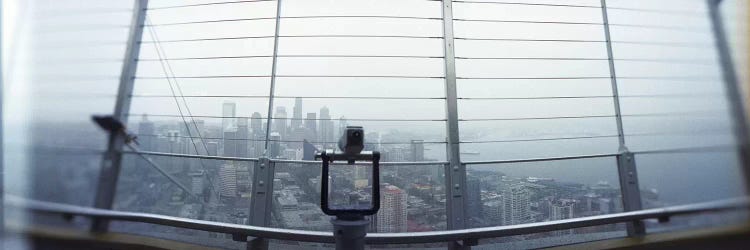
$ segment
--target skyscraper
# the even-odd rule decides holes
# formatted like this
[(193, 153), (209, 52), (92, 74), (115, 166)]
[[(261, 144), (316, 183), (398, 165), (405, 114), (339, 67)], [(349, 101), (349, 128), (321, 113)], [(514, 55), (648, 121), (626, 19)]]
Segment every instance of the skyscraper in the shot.
[(530, 194), (528, 189), (523, 183), (515, 183), (506, 188), (503, 192), (504, 202), (505, 208), (503, 209), (504, 215), (504, 221), (503, 225), (512, 225), (526, 223), (530, 221)]
[(380, 209), (377, 215), (377, 224), (378, 232), (387, 233), (407, 232), (407, 196), (405, 191), (393, 185), (386, 184), (385, 187), (381, 188), (382, 194)]
[(263, 121), (260, 113), (256, 112), (254, 112), (251, 116), (250, 126), (253, 135), (263, 135), (265, 134), (263, 130)]
[(419, 162), (424, 161), (424, 140), (411, 140), (410, 147), (411, 145), (411, 155), (410, 160), (415, 162)]
[(281, 139), (286, 139), (287, 137), (286, 130), (287, 132), (287, 115), (285, 107), (281, 106), (277, 106), (279, 107), (276, 107), (276, 111), (273, 122), (274, 129), (272, 131), (278, 132)]
[(550, 207), (550, 220), (560, 220), (573, 218), (573, 207), (575, 203), (575, 200), (564, 199), (560, 199), (552, 203)]
[[(574, 208), (575, 200), (561, 199), (551, 204), (549, 213), (550, 213), (550, 221), (557, 220), (569, 219), (573, 218), (573, 212)], [(572, 230), (564, 230), (560, 231), (555, 231), (554, 234), (559, 235), (572, 234)]]
[[(504, 198), (501, 194), (497, 199), (492, 200), (483, 205), (482, 213), (486, 226), (497, 226), (504, 225), (504, 209), (505, 207)], [(480, 225), (474, 224), (473, 226), (483, 226), (485, 225)]]
[[(183, 154), (188, 153), (184, 150), (186, 150), (186, 145), (183, 141), (179, 131), (177, 130), (168, 130), (167, 133), (166, 148), (162, 149), (163, 152), (179, 154)], [(186, 159), (180, 159), (176, 157), (167, 158), (167, 164), (165, 164), (168, 172), (172, 173), (176, 173), (181, 172), (185, 170), (186, 164), (184, 164)]]
[(268, 157), (271, 158), (275, 158), (280, 156), (281, 154), (280, 142), (281, 138), (278, 132), (272, 132), (270, 135), (269, 140)]
[(291, 130), (293, 131), (302, 126), (302, 98), (296, 96), (295, 100), (295, 104), (293, 108), (293, 118), (291, 121)]
[(305, 124), (305, 139), (309, 141), (316, 141), (318, 138), (317, 127), (317, 123), (316, 113), (312, 112), (314, 113), (307, 113), (304, 126)]
[(237, 167), (233, 164), (229, 163), (221, 166), (220, 169), (219, 174), (220, 196), (225, 197), (236, 197), (237, 191)]
[(238, 123), (236, 134), (236, 153), (235, 153), (237, 157), (248, 157), (249, 153), (249, 138), (248, 118), (238, 118), (237, 125)]
[(319, 131), (320, 137), (320, 141), (324, 146), (324, 148), (331, 148), (334, 141), (333, 134), (333, 123), (331, 120), (330, 112), (328, 108), (324, 106), (320, 110), (320, 116), (319, 125), (320, 133)]
[(482, 217), (483, 213), (483, 205), (481, 199), (481, 182), (479, 178), (475, 176), (467, 176), (466, 182), (467, 196), (467, 215), (472, 222), (475, 222)]
[(306, 133), (306, 129), (302, 126), (291, 129), (288, 135), (287, 146), (287, 148), (296, 150), (299, 149), (301, 150), (303, 146), (301, 141), (305, 140)]
[(222, 134), (229, 129), (237, 126), (235, 116), (236, 118), (236, 103), (227, 101), (225, 101), (222, 106), (222, 131), (221, 129)]
[(263, 121), (260, 113), (255, 112), (251, 115), (250, 124), (252, 130), (251, 137), (253, 139), (252, 144), (252, 152), (251, 157), (261, 157), (265, 150), (265, 132), (263, 128)]

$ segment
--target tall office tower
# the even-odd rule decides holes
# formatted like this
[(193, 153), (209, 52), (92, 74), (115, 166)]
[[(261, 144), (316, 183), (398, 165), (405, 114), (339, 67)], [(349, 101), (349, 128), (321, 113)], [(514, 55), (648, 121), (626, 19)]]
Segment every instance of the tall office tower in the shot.
[(270, 135), (269, 139), (268, 156), (270, 158), (276, 158), (280, 156), (281, 152), (280, 143), (281, 137), (278, 132), (272, 132)]
[[(167, 141), (166, 148), (163, 152), (179, 154), (186, 154), (185, 149), (183, 141), (180, 134), (178, 130), (168, 130), (167, 133)], [(185, 159), (176, 157), (169, 157), (166, 164), (167, 171), (171, 173), (178, 173), (184, 171), (185, 164)]]
[(525, 223), (529, 222), (531, 218), (530, 209), (530, 193), (527, 187), (520, 183), (515, 183), (506, 188), (503, 192), (505, 206), (504, 211), (504, 225), (512, 225)]
[(480, 221), (475, 222), (475, 224), (471, 226), (498, 226), (503, 225), (504, 220), (504, 211), (505, 205), (504, 200), (502, 195), (496, 199), (489, 201), (483, 206), (482, 210), (482, 214), (484, 223), (483, 225), (479, 223)]
[(254, 112), (251, 116), (250, 126), (253, 135), (265, 135), (265, 133), (263, 130), (263, 121), (260, 113), (256, 112)]
[[(552, 203), (550, 206), (550, 221), (568, 219), (574, 218), (573, 213), (575, 202), (575, 200), (562, 199)], [(572, 234), (573, 230), (564, 230), (560, 231), (556, 231), (552, 233), (559, 236), (567, 234)]]
[(424, 161), (424, 140), (411, 140), (410, 147), (411, 155), (410, 160), (416, 162)]
[(234, 118), (236, 115), (236, 103), (227, 101), (225, 101), (222, 106), (222, 128), (221, 132), (227, 131), (228, 129), (236, 127), (236, 119)]
[(341, 116), (338, 125), (339, 123), (339, 127), (336, 136), (335, 134), (335, 138), (340, 138), (340, 136), (344, 134), (345, 131), (347, 126), (348, 126), (348, 122), (345, 116)]
[(248, 157), (249, 153), (249, 142), (250, 136), (249, 138), (248, 118), (238, 118), (237, 124), (238, 124), (236, 135), (236, 153), (237, 157)]
[(251, 131), (252, 129), (251, 138), (253, 139), (252, 144), (253, 152), (251, 157), (262, 157), (265, 150), (265, 131), (263, 127), (263, 120), (260, 113), (254, 112), (251, 116), (250, 123)]
[(289, 139), (287, 143), (287, 147), (290, 149), (298, 150), (296, 149), (302, 150), (303, 146), (302, 142), (305, 140), (306, 130), (304, 127), (298, 127), (291, 129), (291, 130), (289, 134)]
[(277, 106), (279, 107), (276, 107), (276, 111), (274, 116), (274, 120), (272, 121), (274, 128), (272, 131), (278, 132), (281, 139), (286, 139), (287, 137), (286, 133), (287, 129), (287, 115), (285, 107), (281, 106)]
[(237, 157), (237, 144), (238, 140), (236, 140), (237, 136), (237, 134), (236, 130), (231, 130), (229, 131), (225, 131), (224, 134), (223, 145), (224, 143), (223, 152), (223, 156), (232, 157)]
[(265, 151), (265, 137), (264, 135), (260, 135), (254, 134), (253, 137), (252, 145), (253, 145), (251, 158), (252, 157), (257, 158), (263, 156), (263, 155)]
[(320, 110), (320, 114), (319, 127), (320, 131), (319, 133), (320, 137), (319, 141), (324, 145), (324, 149), (332, 148), (334, 143), (333, 130), (333, 123), (331, 119), (330, 113), (328, 108), (324, 106)]
[(307, 140), (303, 141), (303, 160), (314, 160), (315, 155), (318, 151), (318, 149), (312, 144), (311, 144)]
[(249, 193), (251, 187), (250, 183), (251, 178), (250, 171), (249, 162), (236, 162), (237, 170), (237, 191), (240, 196)]
[(220, 196), (225, 197), (236, 197), (237, 191), (237, 169), (235, 165), (230, 163), (228, 163), (221, 166), (219, 173)]
[(480, 221), (483, 214), (483, 205), (481, 199), (481, 182), (479, 178), (475, 176), (467, 176), (466, 182), (467, 200), (467, 213), (468, 219), (474, 222)]
[(382, 195), (380, 209), (377, 215), (377, 224), (378, 232), (387, 233), (391, 233), (406, 232), (407, 228), (407, 195), (405, 191), (393, 185), (386, 185), (382, 190)]
[(293, 118), (291, 121), (291, 130), (293, 131), (301, 126), (302, 126), (302, 98), (296, 96), (295, 100), (295, 104), (293, 108)]
[(306, 118), (304, 123), (305, 129), (305, 139), (310, 142), (311, 141), (315, 142), (318, 138), (317, 129), (317, 122), (316, 113), (312, 112), (314, 113), (308, 113), (306, 114)]

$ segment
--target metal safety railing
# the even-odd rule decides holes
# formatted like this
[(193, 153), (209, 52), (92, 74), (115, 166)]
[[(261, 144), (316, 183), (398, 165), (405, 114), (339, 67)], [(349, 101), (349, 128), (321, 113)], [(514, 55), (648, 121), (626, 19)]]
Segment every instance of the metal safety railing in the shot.
[[(736, 79), (717, 7), (720, 1), (709, 0), (711, 18), (730, 104), (739, 145), (704, 148), (669, 149), (634, 152), (628, 149), (624, 139), (632, 134), (624, 133), (622, 117), (670, 115), (674, 114), (623, 114), (620, 110), (620, 99), (648, 96), (629, 96), (618, 93), (618, 80), (651, 80), (685, 82), (716, 80), (715, 76), (661, 76), (617, 75), (616, 63), (622, 61), (674, 62), (670, 59), (630, 58), (615, 58), (612, 45), (630, 44), (698, 48), (713, 48), (713, 44), (666, 41), (623, 41), (610, 38), (610, 26), (656, 29), (680, 29), (668, 26), (619, 24), (609, 22), (607, 10), (650, 12), (655, 10), (606, 6), (605, 0), (599, 5), (586, 5), (497, 1), (450, 1), (424, 0), (441, 4), (441, 16), (351, 15), (326, 15), (290, 16), (282, 15), (282, 0), (251, 0), (149, 7), (147, 0), (137, 0), (115, 111), (115, 117), (126, 123), (130, 116), (138, 115), (129, 111), (133, 98), (174, 98), (180, 114), (148, 114), (156, 117), (181, 118), (189, 136), (179, 136), (191, 141), (196, 154), (184, 154), (130, 150), (123, 150), (124, 140), (113, 135), (103, 162), (95, 208), (64, 207), (54, 204), (25, 201), (17, 202), (34, 210), (53, 212), (63, 210), (70, 214), (93, 217), (97, 223), (94, 228), (101, 231), (106, 230), (106, 220), (128, 220), (234, 234), (260, 238), (332, 243), (333, 237), (328, 233), (268, 228), (272, 199), (272, 187), (275, 163), (319, 164), (319, 162), (262, 158), (210, 156), (204, 140), (224, 139), (190, 134), (194, 126), (199, 133), (195, 119), (259, 118), (267, 124), (263, 138), (229, 140), (263, 141), (267, 150), (270, 142), (300, 142), (291, 140), (275, 140), (270, 138), (272, 123), (280, 119), (299, 119), (274, 117), (274, 99), (291, 99), (299, 96), (276, 95), (276, 79), (312, 78), (435, 79), (444, 81), (446, 95), (437, 97), (339, 96), (312, 96), (303, 98), (322, 99), (432, 100), (445, 101), (445, 117), (431, 119), (369, 118), (346, 119), (351, 121), (416, 122), (445, 122), (446, 140), (423, 143), (446, 144), (446, 161), (424, 162), (382, 162), (382, 166), (405, 166), (424, 165), (444, 167), (448, 231), (424, 233), (386, 234), (371, 234), (367, 241), (374, 244), (392, 244), (443, 241), (473, 241), (477, 239), (626, 222), (630, 224), (628, 232), (630, 236), (646, 233), (641, 220), (747, 206), (746, 199), (649, 210), (642, 210), (634, 155), (645, 154), (739, 149), (745, 169), (750, 161), (745, 123)], [(618, 173), (625, 213), (512, 226), (466, 229), (466, 165), (477, 165), (605, 158), (617, 158)], [(253, 192), (249, 226), (192, 220), (157, 215), (110, 211), (120, 168), (121, 154), (249, 162), (256, 163), (252, 178)], [(587, 119), (614, 119), (617, 123), (617, 132), (595, 135), (478, 141), (460, 140), (458, 124), (464, 122)], [(393, 58), (438, 59), (445, 65), (442, 74), (405, 75), (401, 74), (278, 74), (278, 58), (305, 58)], [(370, 55), (366, 54), (324, 55), (283, 54), (279, 52), (279, 40), (287, 38), (356, 38), (420, 40), (440, 41), (443, 46), (442, 55)], [(480, 161), (462, 161), (460, 145), (474, 143), (498, 143), (595, 139), (599, 138), (619, 138), (619, 152), (554, 157)], [(458, 116), (458, 101), (495, 100), (545, 100), (550, 99), (613, 99), (614, 113), (515, 117), (489, 117), (470, 118)], [(610, 82), (612, 92), (603, 95), (519, 97), (468, 97), (459, 95), (456, 82), (471, 80), (601, 80)], [(332, 19), (337, 18), (425, 20), (440, 22), (442, 35), (381, 34), (285, 34), (279, 31), (282, 20), (297, 19)], [(608, 73), (594, 74), (537, 76), (463, 75), (455, 69), (457, 62), (473, 60), (534, 60), (607, 62)], [(481, 57), (456, 54), (455, 42), (481, 41), (591, 44), (606, 47), (607, 57)], [(454, 17), (454, 5), (476, 5), (531, 6), (601, 10), (602, 22), (542, 20), (495, 20)], [(455, 23), (489, 23), (540, 24), (602, 27), (602, 39), (583, 38), (466, 36), (453, 32)], [(275, 16), (150, 23), (146, 18), (147, 12), (164, 10), (235, 4), (250, 4), (256, 2), (276, 2)], [(168, 57), (160, 45), (251, 39), (273, 39), (273, 49), (271, 54), (229, 56), (215, 55)], [(274, 34), (176, 38), (161, 40), (152, 29), (158, 27), (256, 21), (275, 20)], [(175, 74), (168, 61), (239, 59), (246, 58), (272, 58), (271, 72), (254, 74), (219, 74), (203, 75)], [(229, 79), (250, 77), (270, 81), (268, 95), (184, 95), (176, 81), (186, 79)], [(268, 100), (267, 112), (261, 117), (227, 116), (192, 114), (185, 98), (235, 98)], [(170, 85), (171, 95), (133, 94), (133, 85), (136, 80), (167, 80)], [(160, 62), (165, 75), (135, 75), (137, 62)], [(139, 51), (142, 44), (155, 45), (158, 58), (140, 58)], [(149, 29), (152, 40), (142, 39), (144, 29)], [(194, 139), (199, 139), (205, 151), (201, 150)], [(683, 15), (688, 13), (662, 11), (670, 14)], [(336, 121), (335, 117), (314, 120)], [(696, 63), (692, 61), (675, 61), (679, 63)], [(143, 137), (157, 135), (143, 133)]]
[[(461, 241), (467, 243), (472, 241), (474, 245), (478, 240), (502, 237), (548, 232), (552, 231), (624, 223), (638, 220), (657, 219), (663, 222), (669, 221), (671, 217), (685, 215), (748, 209), (750, 205), (750, 198), (746, 197), (738, 198), (636, 211), (561, 220), (516, 225), (430, 232), (392, 233), (371, 233), (366, 236), (365, 240), (367, 244), (411, 244)], [(30, 200), (14, 196), (6, 196), (5, 205), (11, 208), (23, 209), (28, 211), (59, 215), (67, 218), (78, 216), (93, 219), (144, 223), (212, 232), (231, 234), (237, 239), (246, 239), (250, 237), (301, 242), (334, 243), (334, 237), (332, 232), (322, 232), (274, 228), (216, 222), (145, 213), (127, 212), (93, 208), (49, 202)]]

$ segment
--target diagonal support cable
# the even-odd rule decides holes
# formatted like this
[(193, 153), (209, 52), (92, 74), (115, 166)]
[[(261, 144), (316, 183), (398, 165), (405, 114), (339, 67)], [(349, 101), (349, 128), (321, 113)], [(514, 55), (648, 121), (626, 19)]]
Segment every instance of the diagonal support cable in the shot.
[(146, 161), (155, 169), (164, 176), (170, 180), (170, 181), (199, 202), (205, 205), (205, 202), (196, 195), (188, 188), (177, 180), (176, 178), (168, 173), (164, 170), (155, 162), (149, 157), (141, 153), (141, 151), (135, 146), (129, 143), (124, 145), (129, 148), (133, 152)]
[[(149, 27), (149, 32), (154, 40), (154, 44), (161, 67), (165, 75), (170, 88), (170, 90), (177, 106), (178, 111), (185, 126), (187, 132), (190, 137), (193, 137), (191, 129), (183, 112), (171, 81), (175, 81), (175, 85), (178, 85), (177, 80), (169, 76), (174, 74), (168, 61), (164, 60), (165, 56), (157, 35), (153, 27)], [(218, 198), (218, 191), (215, 190), (213, 179), (207, 172), (206, 177), (209, 183), (209, 188)], [(191, 142), (196, 153), (200, 155), (197, 144), (195, 143), (194, 139), (190, 139)], [(204, 172), (207, 169), (202, 159), (199, 161)], [(204, 140), (200, 139), (207, 155), (208, 150)], [(190, 119), (197, 130), (200, 134), (197, 124), (193, 118)], [(184, 106), (189, 109), (183, 95)], [(146, 22), (150, 25), (150, 20), (147, 18)]]

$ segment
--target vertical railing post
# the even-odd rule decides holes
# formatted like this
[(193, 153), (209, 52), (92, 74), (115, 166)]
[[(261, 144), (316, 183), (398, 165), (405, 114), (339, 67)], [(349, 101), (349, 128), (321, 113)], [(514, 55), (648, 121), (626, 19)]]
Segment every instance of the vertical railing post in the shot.
[[(275, 163), (271, 162), (269, 158), (264, 157), (259, 159), (255, 166), (255, 170), (253, 176), (253, 184), (249, 216), (249, 224), (255, 226), (261, 226), (265, 227), (270, 225), (271, 219), (273, 195), (273, 182), (275, 170)], [(267, 249), (268, 245), (268, 240), (260, 238), (254, 238), (248, 243), (248, 247), (252, 249)]]
[[(638, 177), (634, 154), (630, 152), (626, 146), (622, 118), (616, 72), (610, 30), (606, 0), (601, 0), (602, 17), (609, 67), (615, 115), (618, 132), (619, 146), (617, 160), (618, 175), (624, 211), (634, 211), (642, 209), (642, 205), (638, 181)], [(628, 236), (636, 236), (645, 234), (645, 227), (642, 221), (638, 220), (627, 224), (627, 230)]]
[[(249, 215), (249, 224), (255, 226), (261, 226), (265, 227), (270, 226), (273, 200), (273, 182), (275, 171), (275, 163), (268, 158), (274, 157), (269, 151), (271, 127), (272, 127), (276, 76), (277, 70), (278, 50), (280, 26), (282, 6), (282, 0), (277, 0), (277, 6), (275, 20), (275, 27), (271, 74), (269, 92), (269, 99), (265, 132), (264, 154), (255, 165), (252, 178), (252, 185), (253, 185)], [(259, 238), (252, 238), (247, 245), (247, 249), (268, 249), (269, 243), (267, 239)]]
[(738, 148), (739, 157), (742, 165), (746, 193), (750, 193), (750, 137), (748, 136), (747, 117), (743, 107), (743, 98), (731, 51), (724, 25), (720, 9), (720, 4), (723, 0), (707, 0), (709, 11), (710, 19), (716, 44), (717, 51), (720, 62), (725, 89), (729, 103), (731, 115), (733, 115), (733, 122), (734, 134)]
[[(148, 5), (148, 0), (135, 0), (130, 30), (127, 43), (126, 51), (121, 71), (117, 96), (113, 117), (124, 124), (127, 124), (128, 116), (137, 67), (137, 61), (140, 51), (143, 32), (146, 15), (146, 9)], [(126, 139), (122, 133), (116, 133), (112, 132), (109, 136), (107, 150), (103, 155), (94, 204), (96, 208), (108, 209), (112, 208), (117, 186), (117, 182), (120, 172), (122, 156), (121, 152)], [(92, 227), (92, 231), (106, 231), (108, 228), (108, 220), (94, 219)]]
[[(450, 230), (462, 229), (466, 227), (465, 204), (466, 191), (465, 190), (466, 166), (461, 164), (460, 155), (457, 98), (456, 75), (453, 23), (452, 0), (442, 0), (442, 7), (443, 35), (444, 47), (445, 77), (447, 129), (447, 145), (446, 145), (448, 164), (445, 165), (445, 180), (447, 227)], [(461, 247), (458, 242), (453, 242), (451, 248), (456, 248)]]
[(269, 141), (271, 130), (273, 118), (274, 97), (275, 93), (275, 86), (277, 69), (278, 51), (281, 12), (282, 2), (281, 0), (277, 0), (277, 8), (275, 20), (275, 25), (274, 42), (272, 58), (272, 64), (269, 93), (269, 100), (267, 114), (266, 130), (265, 139), (265, 149), (264, 154), (268, 157), (274, 157), (268, 155)]
[[(3, 148), (4, 142), (3, 135), (4, 129), (3, 122), (4, 124), (3, 109), (3, 100), (5, 100), (3, 95), (4, 81), (5, 77), (3, 69), (3, 44), (2, 39), (0, 39), (0, 202), (4, 202), (4, 195), (5, 191), (4, 186), (4, 146)], [(0, 225), (4, 225), (0, 229), (0, 238), (4, 235), (5, 224), (4, 223), (4, 206), (0, 206)], [(3, 10), (2, 3), (0, 3), (0, 34), (3, 34), (3, 14)], [(0, 241), (0, 248), (4, 249), (4, 243)]]

